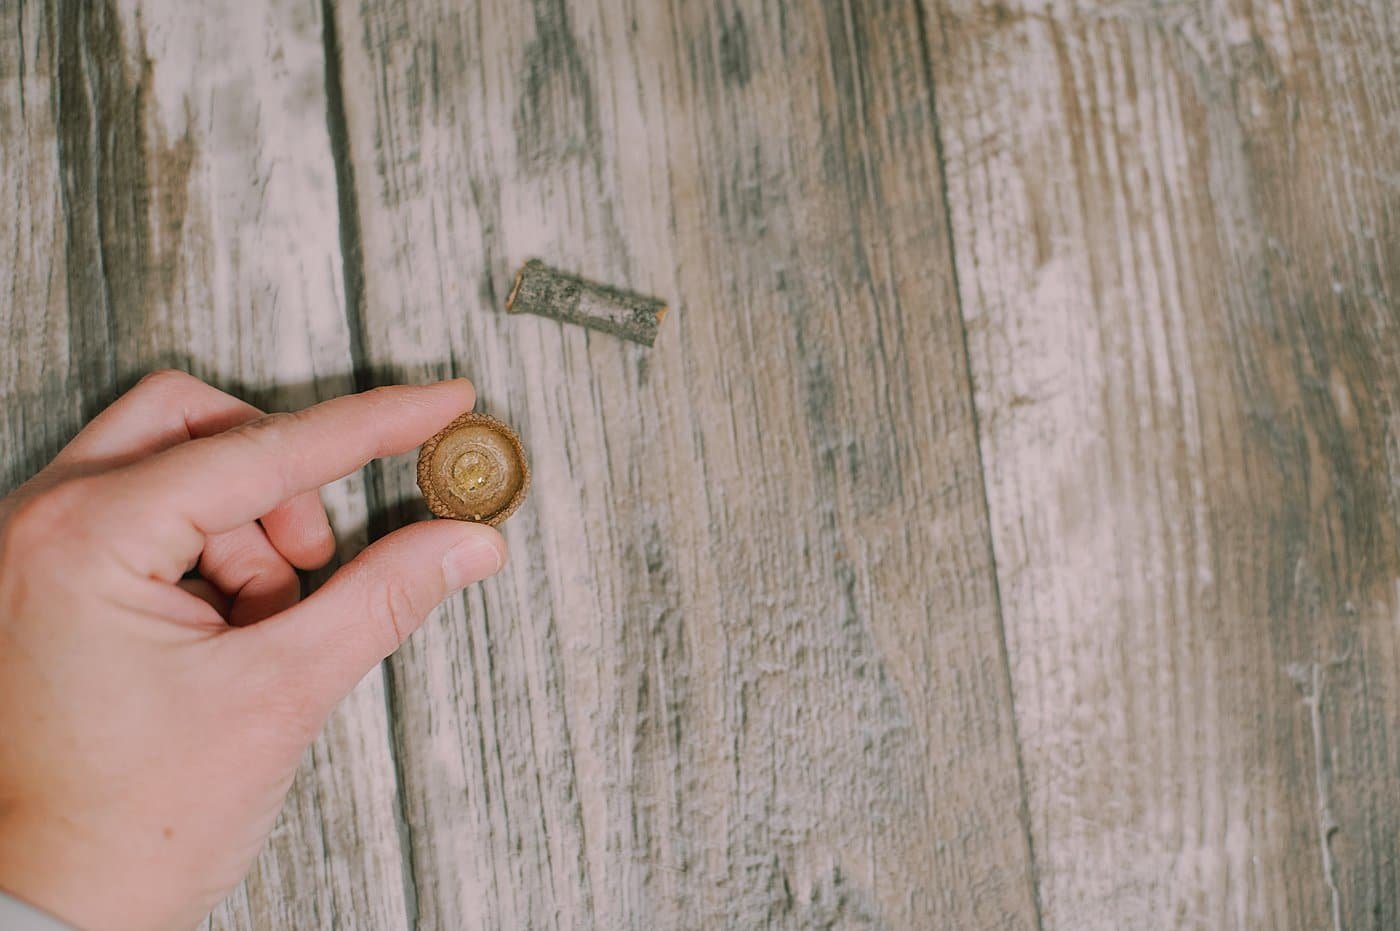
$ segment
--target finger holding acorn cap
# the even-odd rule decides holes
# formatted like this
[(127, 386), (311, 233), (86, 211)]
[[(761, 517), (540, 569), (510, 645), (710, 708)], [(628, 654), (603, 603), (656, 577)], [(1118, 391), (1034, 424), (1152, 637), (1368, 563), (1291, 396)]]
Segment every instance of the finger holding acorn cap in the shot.
[(522, 444), (517, 434), (505, 423), (487, 414), (466, 412), (421, 446), (417, 467), (417, 481), (431, 511), (439, 517), (475, 522), (496, 526), (513, 514), (524, 500), (529, 489), (530, 473)]

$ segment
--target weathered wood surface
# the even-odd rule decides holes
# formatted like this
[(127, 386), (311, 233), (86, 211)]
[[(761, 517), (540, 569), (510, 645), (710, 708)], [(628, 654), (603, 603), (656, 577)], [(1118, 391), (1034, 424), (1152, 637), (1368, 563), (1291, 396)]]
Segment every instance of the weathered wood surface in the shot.
[[(721, 10), (685, 3), (504, 1), (480, 4), (379, 2), (338, 6), (338, 53), (365, 287), (357, 315), (362, 366), (392, 379), (470, 373), (485, 409), (520, 427), (536, 474), (530, 504), (505, 526), (514, 557), (504, 576), (453, 604), (391, 662), (394, 739), (410, 834), (410, 875), (424, 928), (1034, 927), (1035, 919), (1021, 792), (963, 349), (941, 201), (931, 106), (912, 6), (869, 2), (856, 25), (840, 10), (746, 2)], [(676, 302), (653, 349), (503, 310), (517, 267), (530, 256)], [(375, 505), (412, 497), (412, 466), (382, 470)]]
[(1189, 0), (1173, 3), (939, 1), (927, 22), (963, 306), (969, 341), (1045, 928), (1390, 928), (1400, 926), (1400, 627), (1397, 489), (1400, 458), (1400, 12), (1391, 0)]
[[(214, 2), (46, 2), (0, 6), (0, 330), (0, 490), (14, 486), (141, 371), (172, 363), (277, 408), (384, 381), (469, 374), (486, 409), (521, 429), (536, 477), (530, 502), (505, 526), (514, 560), (501, 577), (453, 601), (353, 697), (312, 751), (266, 855), (211, 928), (371, 928), (1387, 928), (1400, 924), (1400, 564), (1400, 341), (1400, 15), (1389, 0), (818, 0)], [(654, 349), (503, 310), (514, 269), (531, 256), (672, 301)], [(345, 550), (422, 513), (407, 456), (329, 492)]]
[[(200, 5), (148, 2), (7, 4), (0, 34), (0, 237), (0, 277), (7, 291), (0, 307), (3, 489), (8, 490), (44, 463), (83, 422), (146, 371), (175, 364), (268, 408), (295, 408), (349, 390), (351, 358), (344, 315), (335, 170), (325, 124), (323, 34), (315, 8), (305, 3), (232, 1)], [(375, 674), (341, 708), (310, 752), (269, 846), (249, 881), (211, 920), (215, 928), (406, 927), (393, 772), (389, 752), (382, 676)], [(363, 544), (366, 513), (361, 482), (334, 485), (325, 496), (346, 554)]]

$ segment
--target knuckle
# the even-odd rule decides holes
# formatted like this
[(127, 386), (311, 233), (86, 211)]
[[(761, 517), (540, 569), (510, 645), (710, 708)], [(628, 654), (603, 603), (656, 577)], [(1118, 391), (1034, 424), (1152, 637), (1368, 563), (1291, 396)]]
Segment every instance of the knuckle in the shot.
[(215, 572), (221, 581), (242, 591), (271, 592), (300, 591), (300, 580), (294, 569), (258, 534), (245, 532), (250, 528), (245, 526), (236, 531), (214, 536), (207, 541), (201, 561), (201, 570)]
[(282, 558), (268, 558), (263, 569), (263, 574), (269, 585), (281, 588), (288, 587), (299, 589), (300, 585), (300, 580), (295, 570)]
[(249, 584), (268, 597), (274, 597), (279, 600), (288, 599), (292, 604), (300, 600), (301, 591), (300, 578), (284, 563), (280, 561), (276, 564), (269, 564), (259, 567), (253, 579)]
[(301, 412), (276, 412), (267, 414), (233, 428), (225, 436), (236, 442), (247, 444), (260, 461), (265, 461), (273, 466), (276, 477), (284, 488), (289, 488), (297, 454), (297, 444), (288, 441), (291, 431), (301, 419)]
[(9, 511), (4, 523), (5, 542), (19, 544), (21, 552), (54, 543), (60, 543), (71, 538), (71, 531), (81, 523), (81, 513), (94, 499), (91, 488), (94, 478), (76, 478), (71, 480), (47, 487), (22, 499)]
[(420, 614), (413, 594), (398, 576), (389, 576), (374, 583), (374, 594), (369, 603), (373, 606), (371, 618), (372, 630), (376, 645), (383, 656), (388, 656), (399, 648), (410, 633), (417, 627)]
[(296, 423), (300, 416), (298, 412), (276, 412), (263, 415), (234, 428), (232, 432), (248, 439), (260, 442), (275, 440), (280, 434)]
[(146, 390), (167, 390), (185, 386), (197, 380), (191, 375), (175, 368), (161, 368), (148, 373), (138, 380), (134, 388), (142, 388)]
[(242, 578), (244, 591), (253, 590), (260, 592), (280, 592), (290, 589), (300, 590), (300, 581), (294, 570), (279, 557), (267, 555), (259, 552), (251, 552), (234, 561), (232, 570)]

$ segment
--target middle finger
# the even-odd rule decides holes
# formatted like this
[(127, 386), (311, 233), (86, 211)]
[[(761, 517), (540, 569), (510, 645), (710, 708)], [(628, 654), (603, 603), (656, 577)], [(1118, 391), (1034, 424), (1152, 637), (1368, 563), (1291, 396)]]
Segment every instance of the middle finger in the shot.
[(300, 582), (294, 569), (269, 540), (262, 528), (257, 523), (250, 523), (226, 532), (208, 537), (198, 565), (200, 576), (212, 584), (230, 600), (228, 623), (232, 626), (244, 626), (257, 622), (289, 608), (300, 600)]

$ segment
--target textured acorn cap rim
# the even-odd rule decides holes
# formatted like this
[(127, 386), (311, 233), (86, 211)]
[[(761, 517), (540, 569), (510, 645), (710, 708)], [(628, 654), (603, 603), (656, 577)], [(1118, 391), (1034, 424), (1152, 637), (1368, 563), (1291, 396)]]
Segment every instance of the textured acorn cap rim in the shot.
[[(420, 447), (417, 469), (417, 483), (432, 513), (439, 517), (486, 524), (490, 526), (497, 526), (512, 515), (525, 500), (531, 483), (531, 474), (520, 438), (510, 426), (489, 414), (469, 411), (459, 416)], [(439, 443), (449, 435), (466, 426), (488, 426), (501, 435), (508, 441), (520, 465), (522, 478), (520, 486), (505, 505), (493, 514), (476, 522), (459, 515), (440, 495), (431, 480), (431, 459)]]

